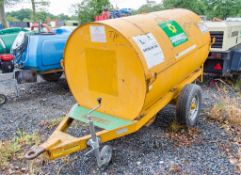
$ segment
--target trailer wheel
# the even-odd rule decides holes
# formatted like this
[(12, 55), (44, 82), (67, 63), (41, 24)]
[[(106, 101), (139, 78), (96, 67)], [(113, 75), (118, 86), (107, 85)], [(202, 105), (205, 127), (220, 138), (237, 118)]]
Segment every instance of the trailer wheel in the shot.
[(5, 95), (1, 94), (0, 95), (0, 106), (1, 106), (6, 103), (7, 99)]
[(190, 85), (186, 85), (181, 92), (178, 98), (176, 112), (176, 118), (179, 123), (187, 126), (188, 127), (192, 127), (196, 124), (200, 110), (201, 106), (201, 90), (200, 86), (192, 84), (188, 84)]
[(59, 80), (63, 73), (64, 72), (55, 72), (55, 73), (41, 74), (40, 76), (46, 81), (51, 82), (55, 82)]
[(101, 149), (100, 154), (101, 163), (100, 168), (104, 168), (108, 166), (112, 158), (112, 147), (108, 145), (106, 145)]

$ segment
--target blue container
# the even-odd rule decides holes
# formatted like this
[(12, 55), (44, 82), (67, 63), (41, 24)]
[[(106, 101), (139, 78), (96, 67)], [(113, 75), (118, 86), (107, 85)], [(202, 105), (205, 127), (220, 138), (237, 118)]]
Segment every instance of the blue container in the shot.
[(28, 43), (26, 51), (22, 56), (21, 60), (23, 68), (24, 69), (33, 69), (37, 71), (38, 72), (44, 72), (57, 69), (61, 69), (61, 65), (60, 64), (61, 60), (63, 57), (63, 53), (66, 42), (69, 36), (69, 34), (62, 34), (60, 35), (30, 35), (28, 38)]
[[(63, 57), (64, 48), (68, 38), (72, 31), (73, 30), (69, 30), (60, 28), (54, 30), (53, 33), (33, 34), (27, 35), (23, 34), (19, 34), (17, 38), (16, 39), (16, 43), (20, 43), (21, 47), (17, 46), (20, 44), (15, 44), (16, 48), (17, 48), (13, 53), (15, 57), (15, 63), (19, 65), (20, 65), (21, 69), (30, 69), (34, 70), (40, 74), (50, 71), (58, 70), (62, 69), (61, 65), (61, 61)], [(14, 45), (13, 48), (15, 48)], [(21, 49), (18, 48), (23, 48)]]

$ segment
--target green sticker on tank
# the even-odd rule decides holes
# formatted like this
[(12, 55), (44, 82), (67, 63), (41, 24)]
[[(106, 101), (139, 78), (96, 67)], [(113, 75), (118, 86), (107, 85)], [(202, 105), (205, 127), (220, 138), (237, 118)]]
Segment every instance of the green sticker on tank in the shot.
[(188, 38), (186, 34), (180, 25), (175, 21), (170, 21), (163, 23), (159, 24), (159, 25), (169, 38), (173, 46), (176, 47), (188, 41)]

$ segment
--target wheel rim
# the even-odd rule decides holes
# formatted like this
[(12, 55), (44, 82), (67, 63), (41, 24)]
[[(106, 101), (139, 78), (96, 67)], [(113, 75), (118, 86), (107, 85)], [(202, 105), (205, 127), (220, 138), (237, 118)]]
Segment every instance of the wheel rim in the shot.
[(6, 99), (7, 98), (3, 95), (0, 95), (0, 105), (3, 105), (5, 103)]
[(198, 95), (195, 95), (191, 101), (190, 109), (189, 118), (191, 121), (194, 121), (196, 118), (198, 114), (199, 108), (200, 99), (199, 99)]
[(111, 147), (106, 145), (106, 146), (103, 147), (101, 151), (101, 156), (100, 154), (101, 162), (102, 162), (101, 165), (104, 166), (108, 164), (109, 164), (110, 160), (111, 162), (112, 154), (112, 148)]

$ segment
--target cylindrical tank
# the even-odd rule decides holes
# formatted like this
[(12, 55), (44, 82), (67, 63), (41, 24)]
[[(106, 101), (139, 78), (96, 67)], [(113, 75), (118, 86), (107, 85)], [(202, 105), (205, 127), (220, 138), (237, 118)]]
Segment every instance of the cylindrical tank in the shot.
[(23, 28), (17, 27), (11, 27), (13, 28), (8, 28), (1, 30), (0, 31), (0, 35), (11, 34), (16, 34), (22, 31), (27, 32), (28, 32), (28, 30)]
[(77, 28), (71, 35), (65, 48), (64, 57), (64, 64), (66, 77), (70, 88), (79, 105), (90, 109), (96, 105), (96, 99), (100, 97), (103, 99), (102, 107), (98, 111), (121, 118), (133, 120), (145, 114), (145, 111), (174, 88), (189, 75), (202, 66), (208, 55), (210, 44), (210, 36), (206, 28), (202, 23), (199, 16), (192, 12), (184, 9), (174, 9), (163, 11), (150, 13), (110, 20), (85, 24)]
[(9, 53), (12, 45), (19, 32), (23, 31), (25, 32), (29, 31), (23, 28), (15, 27), (17, 28), (10, 28), (4, 29), (0, 31), (0, 54), (5, 53)]
[(0, 54), (6, 53), (10, 53), (10, 50), (13, 43), (17, 35), (17, 33), (15, 34), (10, 34), (0, 35)]

